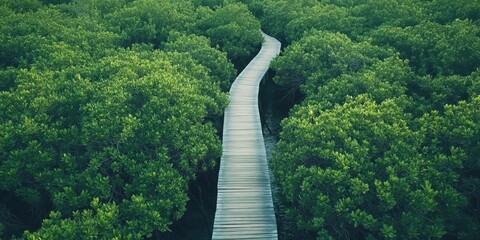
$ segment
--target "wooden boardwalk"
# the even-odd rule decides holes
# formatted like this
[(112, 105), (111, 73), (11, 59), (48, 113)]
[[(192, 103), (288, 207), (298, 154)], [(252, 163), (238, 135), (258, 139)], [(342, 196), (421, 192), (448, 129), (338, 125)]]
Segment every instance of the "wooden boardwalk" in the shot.
[(273, 38), (262, 33), (265, 40), (259, 53), (237, 77), (230, 90), (230, 105), (225, 109), (223, 140), (223, 154), (221, 160), (218, 184), (217, 204), (212, 239), (277, 239), (277, 227), (272, 199), (270, 179), (258, 106), (258, 100), (259, 84), (269, 67), (270, 61), (280, 52), (280, 42)]

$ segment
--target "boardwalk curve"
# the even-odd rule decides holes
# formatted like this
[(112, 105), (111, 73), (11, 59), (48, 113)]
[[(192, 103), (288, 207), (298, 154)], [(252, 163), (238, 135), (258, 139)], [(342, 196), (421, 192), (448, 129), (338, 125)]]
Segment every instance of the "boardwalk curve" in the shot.
[(262, 32), (264, 39), (261, 50), (256, 56), (238, 76), (232, 85), (230, 91), (230, 102), (225, 111), (223, 137), (223, 150), (218, 181), (218, 189), (217, 202), (212, 239), (277, 239), (277, 229), (271, 191), (270, 179), (258, 105), (258, 99), (259, 85), (268, 68), (272, 59), (280, 53), (280, 42)]

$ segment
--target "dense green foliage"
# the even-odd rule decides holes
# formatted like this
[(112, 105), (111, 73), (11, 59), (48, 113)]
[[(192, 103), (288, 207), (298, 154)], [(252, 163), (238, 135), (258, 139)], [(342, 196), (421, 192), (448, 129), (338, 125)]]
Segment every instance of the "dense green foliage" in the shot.
[(0, 183), (0, 238), (41, 239), (145, 239), (169, 230), (170, 225), (184, 214), (188, 197), (188, 184), (200, 173), (214, 168), (222, 151), (217, 131), (228, 98), (225, 93), (237, 72), (234, 66), (243, 67), (261, 43), (260, 28), (284, 42), (284, 52), (272, 64), (276, 76), (274, 80), (291, 94), (300, 94), (301, 101), (282, 123), (282, 131), (271, 165), (279, 191), (278, 198), (286, 208), (286, 217), (303, 236), (325, 239), (476, 239), (480, 234), (480, 24), (480, 3), (476, 0), (251, 0), (235, 1), (213, 0), (5, 0), (0, 2)]
[(253, 29), (260, 29), (260, 24), (248, 10), (246, 5), (238, 3), (232, 3), (214, 10), (204, 12), (205, 16), (200, 22), (198, 26), (200, 30), (204, 31), (209, 38), (212, 39), (212, 43), (219, 46), (223, 51), (227, 52), (230, 58), (237, 62), (255, 53), (255, 49), (260, 45), (263, 39), (259, 31)]
[(222, 152), (217, 129), (227, 102), (226, 90), (234, 79), (236, 71), (231, 61), (240, 61), (254, 52), (260, 41), (259, 23), (242, 3), (221, 3), (211, 6), (198, 1), (176, 0), (77, 0), (67, 1), (9, 0), (0, 2), (0, 183), (0, 238), (49, 239), (143, 239), (168, 230), (170, 225), (186, 212), (188, 184), (195, 179), (197, 174), (214, 168)]
[(292, 222), (297, 230), (307, 238), (330, 239), (476, 239), (480, 233), (480, 128), (480, 98), (478, 88), (480, 81), (480, 47), (479, 2), (474, 0), (457, 1), (429, 0), (331, 0), (267, 1), (247, 0), (250, 8), (261, 20), (264, 31), (277, 37), (287, 44), (281, 56), (271, 64), (276, 73), (274, 80), (291, 94), (300, 94), (302, 101), (291, 110), (288, 118), (283, 120), (279, 141), (271, 163), (275, 183), (279, 188), (278, 197), (285, 209), (285, 222)]

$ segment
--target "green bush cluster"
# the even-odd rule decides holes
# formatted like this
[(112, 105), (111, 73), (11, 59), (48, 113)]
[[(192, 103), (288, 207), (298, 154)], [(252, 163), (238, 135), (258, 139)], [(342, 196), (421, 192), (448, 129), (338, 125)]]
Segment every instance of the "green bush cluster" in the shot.
[(74, 0), (70, 1), (8, 0), (0, 4), (0, 238), (45, 239), (144, 239), (169, 230), (169, 226), (185, 214), (188, 197), (188, 186), (198, 173), (213, 169), (217, 164), (222, 150), (217, 130), (228, 98), (226, 92), (237, 74), (232, 61), (241, 61), (255, 51), (260, 42), (259, 23), (243, 4), (223, 1), (213, 6), (185, 0), (135, 0)]
[(279, 38), (288, 45), (272, 65), (276, 75), (274, 81), (292, 93), (302, 93), (302, 100), (290, 110), (289, 116), (282, 121), (280, 136), (271, 164), (275, 186), (279, 187), (278, 198), (285, 209), (285, 221), (292, 222), (297, 230), (306, 236), (321, 239), (476, 239), (480, 233), (480, 164), (478, 154), (480, 150), (480, 98), (478, 89), (480, 65), (480, 32), (478, 9), (480, 5), (478, 1), (368, 0), (357, 1), (345, 0), (257, 1), (245, 1), (261, 20), (264, 30)]

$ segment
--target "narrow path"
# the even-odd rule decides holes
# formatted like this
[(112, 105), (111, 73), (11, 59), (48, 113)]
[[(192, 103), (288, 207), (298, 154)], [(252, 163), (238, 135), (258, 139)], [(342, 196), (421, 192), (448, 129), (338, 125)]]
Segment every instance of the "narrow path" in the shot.
[(223, 154), (221, 160), (218, 184), (217, 204), (212, 239), (277, 239), (277, 228), (272, 198), (269, 173), (258, 105), (259, 84), (269, 67), (270, 62), (280, 51), (280, 42), (262, 32), (265, 40), (260, 51), (257, 55), (237, 77), (230, 90), (230, 105), (225, 109), (223, 140)]

